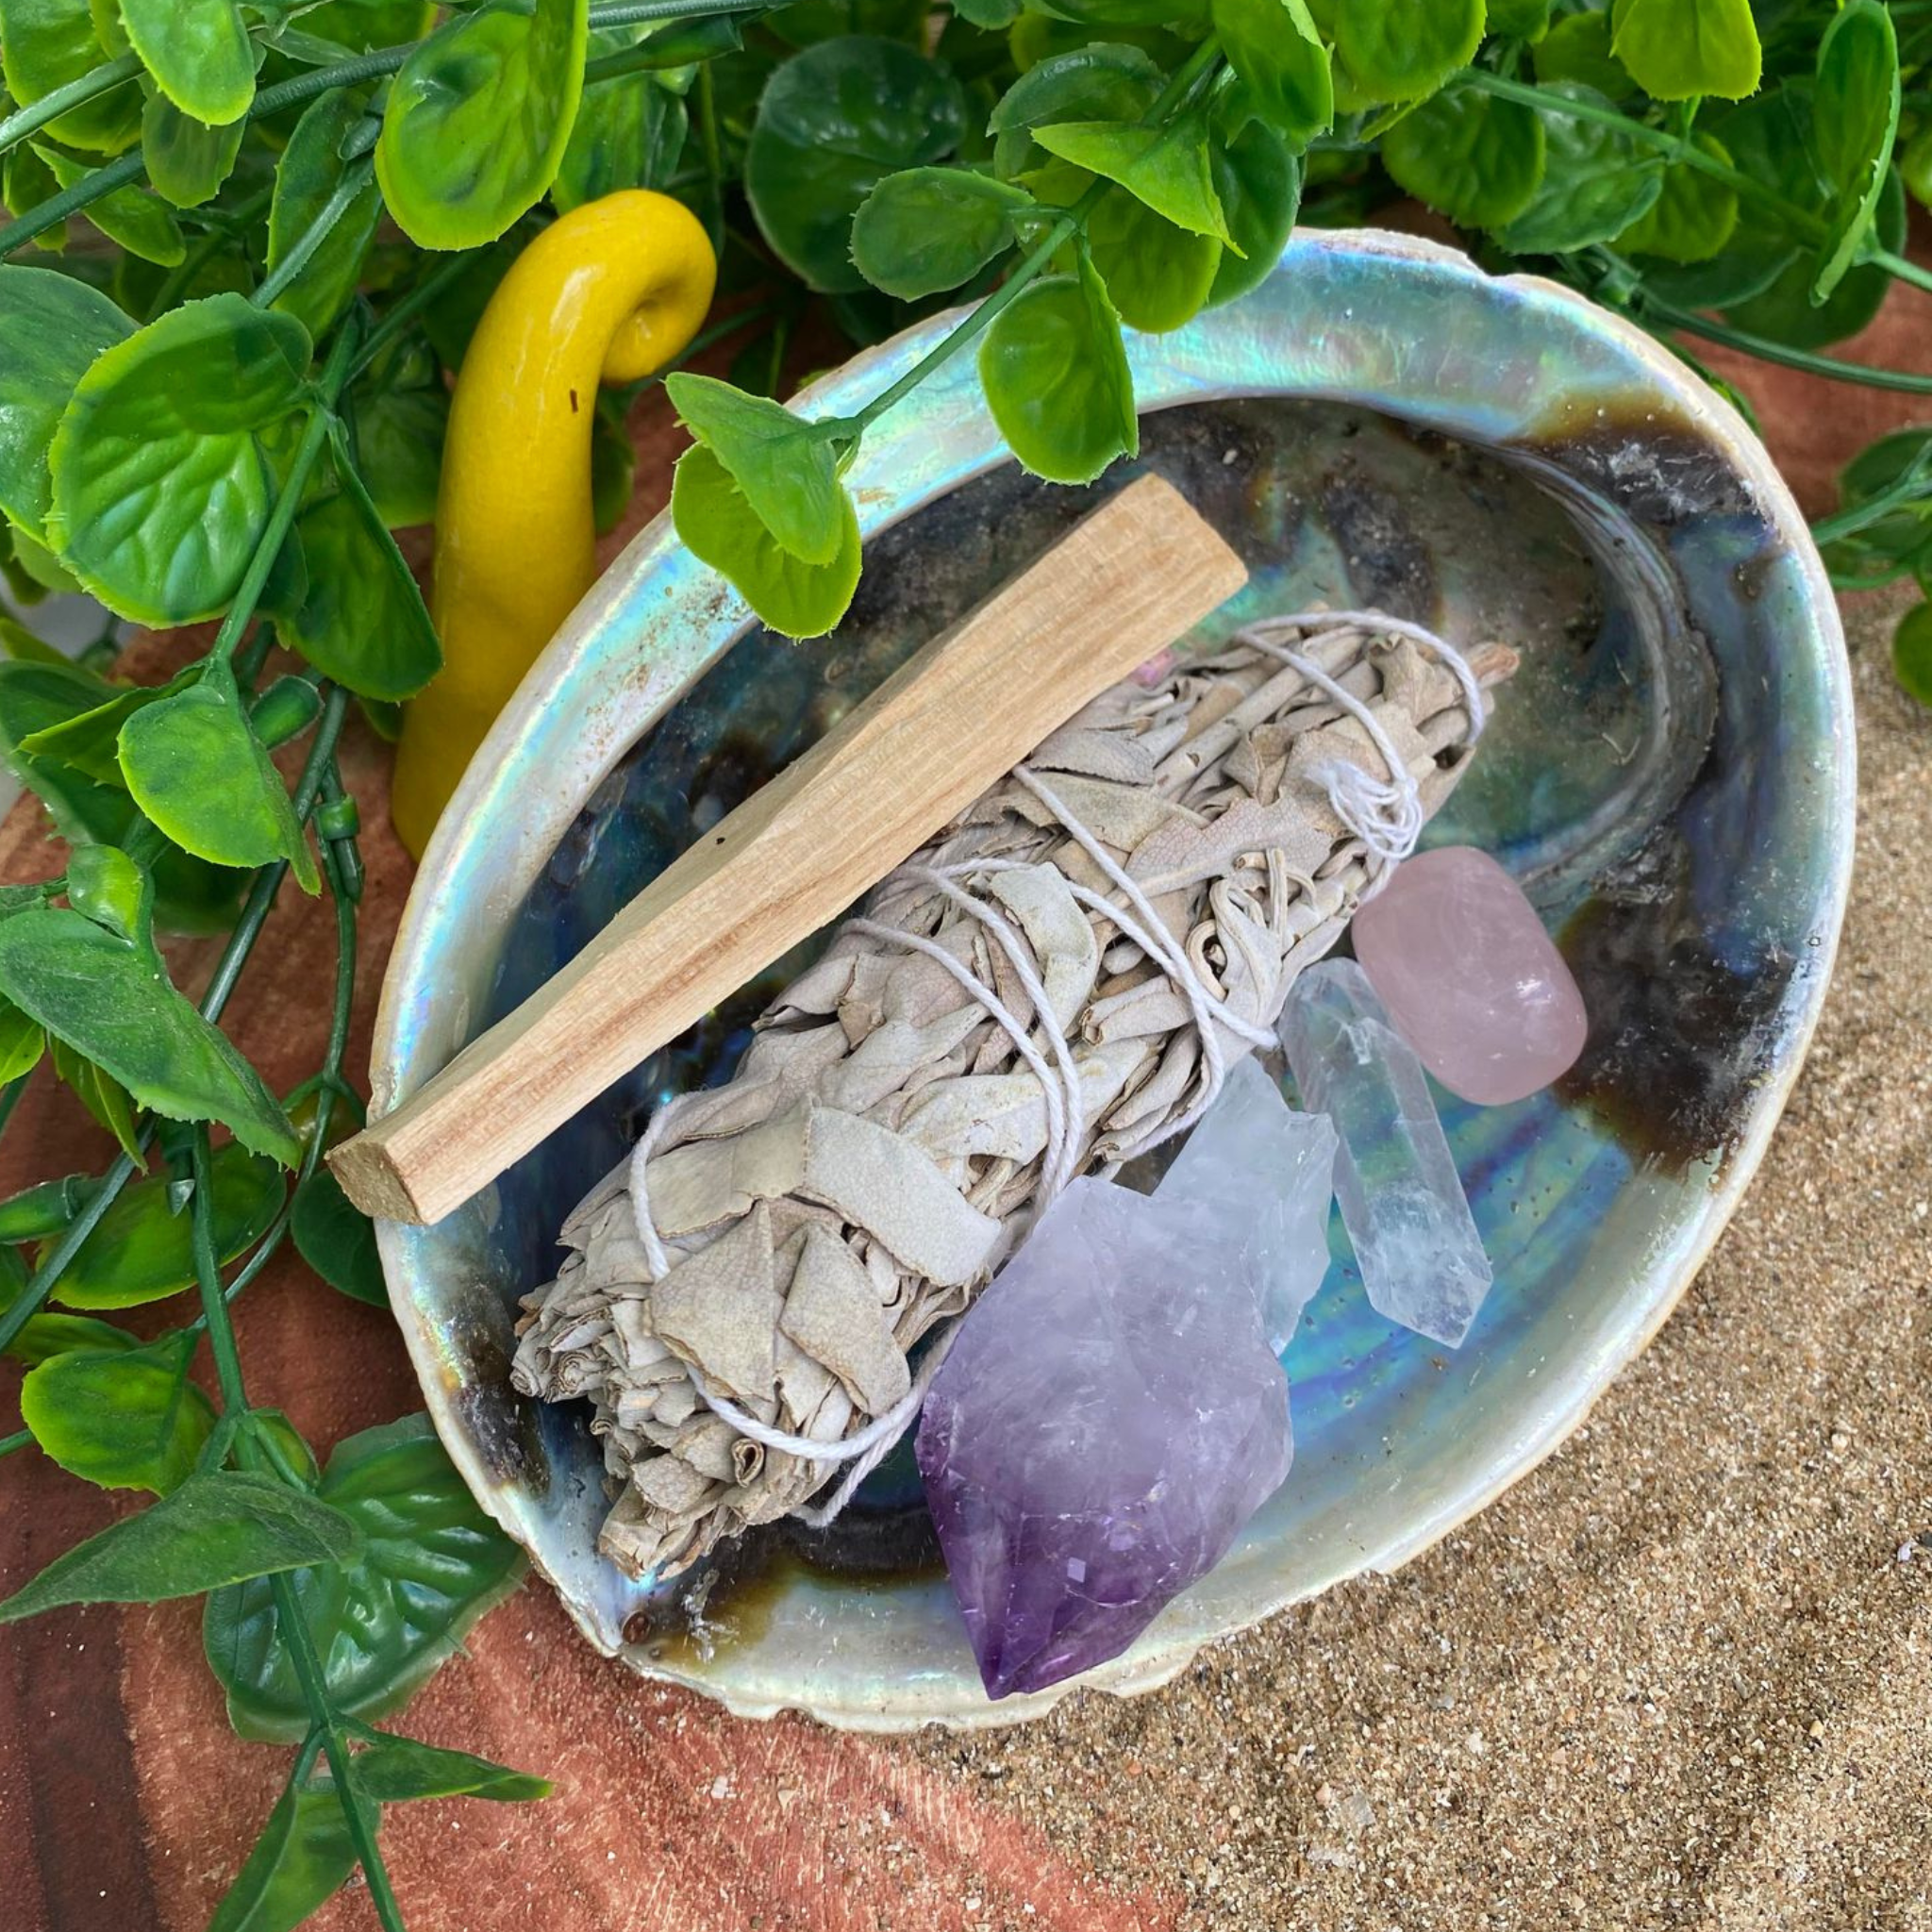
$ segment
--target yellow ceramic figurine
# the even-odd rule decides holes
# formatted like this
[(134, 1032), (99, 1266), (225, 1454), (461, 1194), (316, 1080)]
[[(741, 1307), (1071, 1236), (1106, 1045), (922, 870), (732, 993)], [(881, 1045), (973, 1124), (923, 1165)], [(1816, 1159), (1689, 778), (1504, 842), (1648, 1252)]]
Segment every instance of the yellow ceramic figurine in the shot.
[(590, 586), (595, 570), (590, 441), (597, 383), (636, 381), (675, 358), (701, 326), (712, 298), (717, 264), (699, 221), (676, 200), (652, 192), (627, 190), (563, 215), (527, 246), (496, 291), (472, 340), (456, 385), (441, 471), (431, 608), (444, 653), (444, 670), (407, 712), (394, 774), (392, 817), (405, 844), (418, 857), (478, 744), (542, 647)]

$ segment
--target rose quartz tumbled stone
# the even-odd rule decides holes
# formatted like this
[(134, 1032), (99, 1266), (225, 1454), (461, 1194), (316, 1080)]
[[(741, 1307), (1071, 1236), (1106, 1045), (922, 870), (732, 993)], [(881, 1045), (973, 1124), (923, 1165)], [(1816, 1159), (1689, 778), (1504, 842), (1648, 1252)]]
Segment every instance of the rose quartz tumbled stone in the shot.
[(1361, 908), (1351, 925), (1356, 956), (1395, 1024), (1436, 1079), (1463, 1099), (1488, 1106), (1514, 1102), (1548, 1085), (1576, 1062), (1585, 1042), (1589, 1024), (1576, 983), (1520, 887), (1491, 857), (1472, 847), (1448, 847), (1417, 854), (1402, 863), (1383, 891)]

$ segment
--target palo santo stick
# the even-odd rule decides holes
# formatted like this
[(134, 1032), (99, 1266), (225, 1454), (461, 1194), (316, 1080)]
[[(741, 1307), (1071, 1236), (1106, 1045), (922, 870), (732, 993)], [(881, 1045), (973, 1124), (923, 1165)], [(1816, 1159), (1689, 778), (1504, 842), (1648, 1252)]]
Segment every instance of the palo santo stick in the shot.
[(820, 742), (733, 812), (633, 900), (577, 958), (393, 1110), (328, 1156), (346, 1194), (367, 1213), (419, 1224), (438, 1221), (480, 1190), (608, 1086), (858, 898), (1077, 711), (1226, 600), (1247, 581), (1241, 560), (1167, 482), (1149, 475), (1116, 494), (956, 625), (925, 646)]

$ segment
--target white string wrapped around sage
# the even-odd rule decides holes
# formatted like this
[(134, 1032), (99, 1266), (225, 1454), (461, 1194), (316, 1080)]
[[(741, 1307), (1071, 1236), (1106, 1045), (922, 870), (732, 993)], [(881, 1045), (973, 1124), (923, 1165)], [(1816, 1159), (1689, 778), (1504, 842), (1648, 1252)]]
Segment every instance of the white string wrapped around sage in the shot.
[(629, 1574), (676, 1571), (747, 1526), (798, 1512), (838, 1474), (834, 1509), (908, 1424), (922, 1391), (910, 1360), (920, 1341), (960, 1314), (1059, 1186), (1142, 1153), (1197, 1119), (1232, 1061), (1266, 1040), (1296, 973), (1324, 955), (1464, 773), (1481, 728), (1482, 691), (1513, 673), (1516, 654), (1493, 643), (1461, 657), (1426, 632), (1375, 613), (1307, 614), (1251, 627), (1221, 653), (1123, 682), (1089, 706), (878, 887), (815, 963), (766, 1011), (735, 1078), (660, 1108), (638, 1147), (563, 1223), (560, 1274), (528, 1297), (511, 1379), (526, 1396), (591, 1400), (614, 1500), (599, 1546)]

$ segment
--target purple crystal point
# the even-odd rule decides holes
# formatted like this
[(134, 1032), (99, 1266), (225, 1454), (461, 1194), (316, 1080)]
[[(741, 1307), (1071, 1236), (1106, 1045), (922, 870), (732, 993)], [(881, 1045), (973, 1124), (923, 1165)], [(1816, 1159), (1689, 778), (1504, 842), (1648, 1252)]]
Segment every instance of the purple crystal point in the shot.
[(917, 1439), (917, 1457), (954, 1587), (990, 1696), (1041, 1689), (1119, 1656), (1174, 1596), (1208, 1572), (1286, 1474), (1291, 1456), (1286, 1379), (1267, 1342), (1244, 1250), (1245, 1230), (1184, 1197), (1144, 1196), (1103, 1180), (1078, 1179), (1065, 1191), (977, 1304), (928, 1392)]

